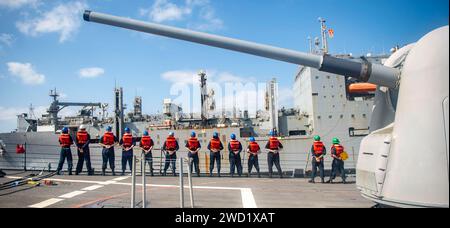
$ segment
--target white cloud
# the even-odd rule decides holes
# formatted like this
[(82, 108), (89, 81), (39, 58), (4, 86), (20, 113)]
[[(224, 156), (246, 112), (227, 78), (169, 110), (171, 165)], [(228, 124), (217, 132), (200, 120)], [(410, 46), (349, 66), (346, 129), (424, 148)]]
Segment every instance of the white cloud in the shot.
[[(8, 132), (12, 131), (17, 128), (16, 124), (17, 116), (23, 113), (29, 113), (29, 107), (4, 107), (0, 106), (0, 132)], [(59, 117), (64, 118), (68, 116), (75, 116), (78, 109), (72, 107), (68, 107), (61, 110), (58, 115)], [(36, 118), (41, 118), (43, 114), (47, 114), (48, 106), (37, 106), (33, 108), (33, 112)]]
[(194, 29), (202, 31), (213, 31), (223, 29), (224, 25), (222, 20), (216, 17), (214, 8), (210, 6), (205, 6), (207, 7), (202, 8), (200, 12), (200, 17), (202, 20), (202, 22), (197, 24), (191, 25)]
[(26, 108), (8, 108), (0, 106), (0, 121), (11, 120), (15, 120), (19, 114), (23, 113), (27, 113), (28, 111), (28, 109)]
[(170, 71), (166, 72), (161, 75), (161, 78), (168, 81), (172, 83), (187, 84), (194, 84), (197, 80), (198, 82), (198, 73), (194, 71), (190, 71), (189, 70), (185, 71)]
[[(10, 47), (10, 45), (11, 47), (14, 41), (14, 36), (12, 34), (2, 33), (0, 35), (0, 44), (4, 44), (5, 45)], [(1, 48), (1, 45), (0, 46)]]
[(150, 20), (157, 22), (172, 21), (181, 20), (187, 15), (191, 14), (192, 12), (192, 8), (187, 5), (183, 6), (180, 6), (168, 1), (169, 0), (156, 0), (153, 5), (150, 9), (140, 9), (140, 12), (142, 16), (147, 15), (152, 19)]
[(217, 82), (222, 83), (230, 82), (235, 83), (240, 83), (255, 82), (256, 80), (252, 77), (245, 77), (239, 76), (226, 72), (220, 72), (222, 73), (218, 73), (217, 77), (215, 76), (217, 79), (218, 77)]
[(105, 73), (105, 70), (102, 68), (97, 67), (93, 67), (91, 68), (84, 68), (79, 70), (79, 76), (82, 78), (95, 78), (101, 76)]
[(45, 75), (37, 73), (33, 68), (33, 66), (29, 63), (9, 62), (7, 64), (10, 74), (17, 77), (21, 79), (24, 84), (31, 85), (36, 85), (43, 84), (45, 81)]
[(75, 34), (79, 28), (81, 24), (80, 16), (84, 9), (87, 8), (87, 4), (80, 1), (76, 1), (58, 5), (49, 11), (41, 13), (38, 17), (29, 20), (21, 21), (16, 23), (17, 28), (23, 33), (27, 35), (33, 36), (37, 36), (46, 33), (60, 33), (59, 42), (65, 42)]
[(141, 8), (139, 11), (141, 16), (145, 16), (149, 18), (149, 20), (159, 23), (173, 21), (180, 21), (189, 20), (188, 27), (203, 31), (210, 30), (208, 31), (214, 30), (223, 29), (223, 21), (216, 16), (214, 8), (210, 4), (209, 0), (184, 0), (182, 4), (178, 4), (174, 3), (170, 0), (156, 0), (153, 5), (149, 8)]
[(0, 0), (0, 7), (6, 7), (8, 8), (15, 9), (19, 8), (23, 6), (34, 6), (40, 1), (38, 0)]

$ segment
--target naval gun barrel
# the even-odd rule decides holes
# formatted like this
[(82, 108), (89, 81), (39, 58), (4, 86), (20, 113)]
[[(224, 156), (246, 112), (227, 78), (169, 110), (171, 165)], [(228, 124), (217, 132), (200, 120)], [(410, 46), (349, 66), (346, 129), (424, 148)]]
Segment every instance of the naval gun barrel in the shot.
[(399, 85), (400, 71), (396, 69), (377, 64), (373, 64), (364, 59), (360, 62), (338, 58), (327, 55), (317, 55), (266, 45), (200, 32), (152, 23), (135, 20), (86, 10), (83, 16), (84, 20), (128, 29), (182, 40), (225, 49), (236, 51), (290, 63), (311, 67), (326, 72), (351, 77), (357, 78), (362, 81), (371, 83), (391, 88), (395, 88)]

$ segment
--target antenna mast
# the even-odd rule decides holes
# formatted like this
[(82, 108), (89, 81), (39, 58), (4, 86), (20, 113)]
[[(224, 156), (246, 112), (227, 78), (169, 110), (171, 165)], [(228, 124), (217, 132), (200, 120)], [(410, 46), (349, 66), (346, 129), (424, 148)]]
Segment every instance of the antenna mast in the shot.
[(327, 33), (327, 28), (325, 24), (326, 22), (326, 20), (320, 17), (318, 19), (321, 25), (321, 29), (322, 45), (322, 50), (324, 54), (328, 54), (328, 45), (327, 36), (326, 31)]

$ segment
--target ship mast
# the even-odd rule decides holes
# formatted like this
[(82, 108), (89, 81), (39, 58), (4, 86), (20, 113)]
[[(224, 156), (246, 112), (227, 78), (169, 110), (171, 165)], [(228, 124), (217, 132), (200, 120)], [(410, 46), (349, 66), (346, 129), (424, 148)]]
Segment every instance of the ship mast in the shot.
[(329, 51), (328, 48), (327, 32), (327, 28), (325, 24), (326, 22), (326, 20), (321, 17), (318, 18), (318, 19), (320, 23), (321, 27), (321, 31), (322, 45), (322, 50), (323, 54), (328, 54)]
[(207, 77), (205, 71), (201, 70), (198, 74), (200, 77), (201, 98), (201, 115), (202, 123), (203, 127), (206, 127), (208, 118), (208, 106), (207, 101), (208, 97), (207, 84)]

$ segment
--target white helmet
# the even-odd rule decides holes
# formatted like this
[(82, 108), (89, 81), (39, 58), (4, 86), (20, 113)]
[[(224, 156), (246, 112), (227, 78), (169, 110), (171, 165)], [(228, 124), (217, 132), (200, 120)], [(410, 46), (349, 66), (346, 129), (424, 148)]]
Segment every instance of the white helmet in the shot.
[(86, 130), (86, 129), (85, 125), (80, 125), (79, 129), (82, 130)]

